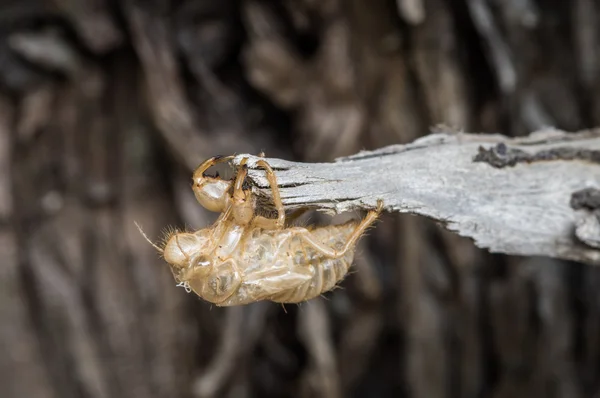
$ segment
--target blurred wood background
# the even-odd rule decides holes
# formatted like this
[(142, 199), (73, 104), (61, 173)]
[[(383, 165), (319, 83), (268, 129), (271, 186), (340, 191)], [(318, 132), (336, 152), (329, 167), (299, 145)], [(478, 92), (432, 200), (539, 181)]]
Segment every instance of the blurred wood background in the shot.
[(354, 271), (335, 292), (297, 307), (264, 303), (220, 310), (177, 288), (167, 267), (136, 231), (135, 220), (155, 239), (168, 226), (200, 228), (215, 219), (196, 203), (190, 189), (191, 169), (209, 155), (266, 151), (268, 156), (301, 161), (327, 161), (365, 149), (412, 141), (439, 123), (466, 130), (519, 136), (548, 125), (571, 131), (600, 125), (599, 23), (600, 3), (593, 0), (217, 0), (4, 0), (0, 6), (0, 360), (0, 394), (3, 398), (298, 397), (589, 397), (600, 395), (600, 271), (594, 267), (542, 258), (517, 258), (490, 254), (421, 218), (388, 214), (361, 243)]

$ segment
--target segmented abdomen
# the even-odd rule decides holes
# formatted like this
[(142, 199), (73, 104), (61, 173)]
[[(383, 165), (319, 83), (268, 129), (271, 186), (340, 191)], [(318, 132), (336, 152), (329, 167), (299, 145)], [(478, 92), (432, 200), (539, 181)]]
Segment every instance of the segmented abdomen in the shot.
[[(291, 255), (289, 267), (305, 270), (309, 269), (313, 277), (296, 288), (288, 289), (269, 298), (273, 301), (283, 303), (296, 303), (308, 300), (318, 296), (330, 290), (346, 276), (354, 258), (354, 247), (350, 248), (346, 254), (338, 258), (330, 258), (307, 243), (299, 235), (290, 239), (289, 245), (286, 249)], [(327, 247), (337, 250), (341, 250), (356, 227), (355, 221), (344, 224), (318, 228), (310, 232), (313, 238)]]

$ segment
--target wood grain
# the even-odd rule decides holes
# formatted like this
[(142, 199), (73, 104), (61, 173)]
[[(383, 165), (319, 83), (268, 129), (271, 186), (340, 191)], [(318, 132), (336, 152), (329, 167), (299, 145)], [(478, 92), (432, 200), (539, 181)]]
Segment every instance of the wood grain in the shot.
[[(498, 135), (481, 135), (465, 133), (439, 132), (424, 137), (406, 145), (395, 145), (338, 159), (332, 163), (302, 163), (273, 159), (267, 159), (276, 170), (284, 204), (290, 209), (305, 206), (316, 207), (331, 214), (375, 207), (377, 199), (383, 199), (387, 211), (421, 215), (442, 222), (446, 228), (463, 236), (473, 238), (477, 245), (492, 252), (530, 256), (548, 256), (600, 265), (600, 251), (590, 243), (599, 240), (594, 235), (594, 216), (590, 210), (572, 208), (569, 203), (573, 193), (586, 188), (600, 188), (600, 129), (570, 134), (556, 130), (542, 130), (525, 137), (511, 139)], [(513, 151), (528, 161), (500, 168), (475, 159), (480, 151), (495, 148), (499, 143), (501, 151)], [(261, 188), (269, 186), (261, 170), (252, 170), (248, 175)], [(537, 160), (535, 156), (556, 153), (557, 159)], [(234, 163), (250, 155), (241, 154), (234, 159)], [(254, 167), (253, 156), (248, 167)], [(588, 236), (583, 241), (578, 236)]]

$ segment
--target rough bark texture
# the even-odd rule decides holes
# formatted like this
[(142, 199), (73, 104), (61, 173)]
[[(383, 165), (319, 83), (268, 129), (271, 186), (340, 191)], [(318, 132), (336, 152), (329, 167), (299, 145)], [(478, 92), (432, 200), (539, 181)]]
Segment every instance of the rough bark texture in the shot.
[[(406, 145), (394, 145), (338, 159), (333, 163), (304, 163), (273, 159), (266, 159), (277, 173), (278, 189), (284, 205), (289, 209), (313, 207), (335, 214), (360, 209), (376, 208), (378, 199), (383, 201), (385, 210), (426, 216), (441, 223), (448, 229), (474, 239), (477, 245), (496, 253), (531, 256), (545, 256), (600, 265), (600, 180), (600, 130), (572, 133), (546, 129), (525, 137), (513, 139), (498, 135), (480, 135), (447, 132), (430, 135)], [(248, 154), (239, 154), (232, 162), (235, 167), (243, 159), (251, 170), (249, 176), (259, 188), (254, 191), (267, 202), (272, 195), (265, 172), (257, 164), (258, 157)]]
[(326, 162), (364, 150), (412, 142), (440, 123), (465, 131), (523, 136), (549, 125), (571, 132), (600, 125), (598, 26), (600, 6), (596, 1), (472, 0), (220, 0), (73, 1), (10, 0), (0, 4), (0, 258), (0, 397), (291, 397), (588, 397), (600, 394), (600, 270), (593, 266), (538, 257), (511, 257), (490, 253), (423, 218), (388, 213), (361, 243), (354, 271), (335, 292), (297, 307), (264, 303), (219, 310), (176, 288), (169, 270), (138, 232), (133, 221), (139, 222), (151, 237), (158, 237), (167, 226), (199, 228), (215, 219), (196, 203), (189, 187), (190, 170), (209, 155), (265, 151), (269, 157), (306, 162)]

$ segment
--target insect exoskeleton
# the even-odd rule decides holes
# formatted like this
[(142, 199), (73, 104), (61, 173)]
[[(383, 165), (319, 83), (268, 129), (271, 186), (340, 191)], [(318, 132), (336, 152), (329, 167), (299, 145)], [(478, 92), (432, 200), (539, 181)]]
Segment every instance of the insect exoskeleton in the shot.
[(314, 298), (330, 290), (346, 276), (353, 261), (356, 243), (362, 235), (376, 220), (383, 209), (383, 202), (379, 199), (376, 209), (370, 211), (362, 221), (351, 221), (344, 224), (313, 228), (286, 226), (286, 217), (275, 174), (264, 158), (257, 161), (256, 166), (265, 170), (272, 194), (273, 203), (277, 211), (277, 218), (268, 218), (257, 214), (258, 202), (244, 183), (247, 176), (246, 157), (241, 161), (234, 179), (228, 181), (204, 175), (205, 171), (216, 163), (230, 160), (232, 156), (210, 158), (196, 169), (193, 176), (193, 189), (198, 202), (207, 209), (222, 213), (213, 225), (195, 232), (173, 233), (169, 236), (163, 248), (154, 245), (163, 255), (179, 284), (194, 292), (201, 298), (218, 306), (242, 305), (265, 300), (281, 303), (297, 303)]

